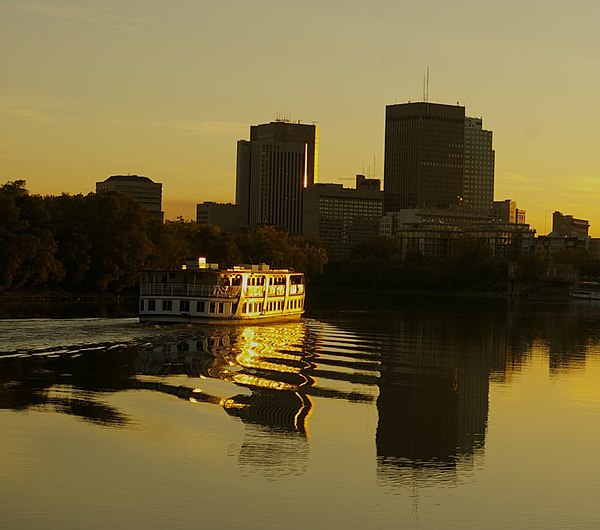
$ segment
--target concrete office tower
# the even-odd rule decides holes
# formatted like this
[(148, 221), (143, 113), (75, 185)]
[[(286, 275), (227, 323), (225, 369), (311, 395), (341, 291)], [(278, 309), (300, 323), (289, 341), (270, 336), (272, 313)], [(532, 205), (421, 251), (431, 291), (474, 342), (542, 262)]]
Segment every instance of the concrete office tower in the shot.
[(487, 213), (492, 210), (494, 202), (494, 179), (495, 153), (492, 147), (492, 131), (483, 130), (481, 118), (472, 118), (468, 117), (465, 121), (464, 136), (464, 158), (463, 205), (469, 209)]
[(239, 208), (241, 226), (273, 225), (294, 234), (302, 233), (302, 221), (303, 190), (312, 185), (317, 179), (318, 167), (318, 126), (286, 121), (277, 121), (250, 127), (250, 140), (239, 140), (237, 147), (236, 202)]
[(384, 206), (386, 212), (394, 212), (402, 209), (422, 207), (445, 208), (462, 204), (464, 165), (465, 107), (421, 102), (386, 106), (384, 180)]
[(163, 220), (164, 215), (162, 209), (162, 183), (155, 183), (149, 177), (134, 175), (116, 175), (108, 178), (104, 181), (96, 183), (96, 193), (112, 191), (127, 195), (134, 199), (144, 207), (154, 216)]

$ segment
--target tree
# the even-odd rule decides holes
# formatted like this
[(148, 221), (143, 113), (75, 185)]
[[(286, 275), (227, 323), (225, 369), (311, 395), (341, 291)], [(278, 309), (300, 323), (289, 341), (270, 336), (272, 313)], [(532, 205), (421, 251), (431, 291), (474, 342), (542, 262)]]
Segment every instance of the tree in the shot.
[(3, 185), (0, 189), (0, 216), (2, 220), (0, 226), (0, 288), (4, 290), (40, 287), (51, 281), (59, 281), (64, 275), (64, 270), (61, 264), (56, 258), (56, 243), (49, 228), (50, 218), (43, 197), (36, 195), (30, 196), (22, 179)]
[(328, 262), (326, 250), (317, 243), (301, 236), (291, 236), (270, 226), (262, 226), (254, 229), (245, 231), (236, 238), (237, 245), (243, 262), (256, 264), (265, 262), (274, 268), (290, 268), (307, 274), (308, 279), (314, 278), (322, 273), (324, 265)]
[(86, 221), (91, 245), (90, 252), (91, 263), (90, 264), (88, 286), (92, 289), (101, 291), (114, 290), (118, 292), (127, 287), (133, 286), (138, 280), (140, 271), (146, 267), (148, 258), (155, 250), (148, 236), (149, 213), (136, 201), (123, 194), (102, 192), (98, 194), (89, 194), (86, 198)]

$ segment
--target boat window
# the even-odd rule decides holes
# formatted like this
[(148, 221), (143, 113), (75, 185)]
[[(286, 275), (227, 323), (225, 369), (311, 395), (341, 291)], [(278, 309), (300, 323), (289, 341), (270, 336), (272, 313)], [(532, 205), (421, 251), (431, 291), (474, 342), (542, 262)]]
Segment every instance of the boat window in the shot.
[(170, 300), (163, 300), (162, 303), (162, 310), (165, 311), (171, 311), (172, 309), (172, 301)]
[(144, 302), (146, 302), (142, 299), (140, 299), (140, 311), (144, 311)]
[(217, 303), (215, 302), (210, 302), (209, 307), (209, 313), (216, 313), (216, 307)]
[(156, 300), (152, 299), (150, 300), (148, 300), (148, 311), (155, 311), (156, 309)]
[(179, 303), (179, 307), (180, 311), (182, 311), (189, 312), (190, 306), (190, 304), (188, 300), (181, 300)]
[(197, 301), (196, 304), (196, 312), (200, 313), (204, 313), (205, 311), (205, 302), (203, 301)]

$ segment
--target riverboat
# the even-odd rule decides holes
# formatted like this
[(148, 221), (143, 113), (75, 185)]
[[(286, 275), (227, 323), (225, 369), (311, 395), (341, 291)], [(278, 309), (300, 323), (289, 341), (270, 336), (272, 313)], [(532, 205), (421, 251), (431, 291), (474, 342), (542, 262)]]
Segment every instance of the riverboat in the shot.
[(576, 284), (570, 290), (570, 297), (577, 299), (600, 300), (600, 282), (590, 282), (580, 282)]
[(208, 264), (202, 257), (193, 262), (188, 262), (179, 270), (151, 270), (143, 272), (140, 281), (139, 322), (168, 323), (194, 322), (210, 324), (217, 324), (291, 321), (300, 319), (304, 311), (305, 284), (303, 274), (286, 269), (271, 269), (267, 264), (234, 266), (230, 268), (219, 268), (217, 264)]

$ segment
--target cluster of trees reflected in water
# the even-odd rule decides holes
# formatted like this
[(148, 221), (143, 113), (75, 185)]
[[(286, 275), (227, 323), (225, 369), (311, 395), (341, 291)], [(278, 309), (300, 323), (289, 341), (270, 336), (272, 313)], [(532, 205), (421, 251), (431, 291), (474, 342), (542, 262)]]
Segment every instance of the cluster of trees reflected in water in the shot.
[[(551, 312), (497, 312), (466, 315), (460, 311), (432, 313), (430, 304), (421, 308), (416, 303), (410, 311), (387, 313), (362, 312), (286, 325), (226, 329), (209, 332), (180, 327), (142, 344), (92, 344), (82, 347), (63, 347), (41, 352), (5, 352), (0, 357), (0, 408), (16, 410), (45, 410), (71, 415), (92, 423), (114, 427), (126, 427), (136, 419), (108, 403), (110, 394), (133, 390), (166, 394), (200, 406), (217, 406), (246, 425), (246, 439), (240, 451), (240, 462), (261, 468), (267, 474), (302, 472), (307, 464), (309, 442), (306, 434), (312, 411), (322, 399), (344, 400), (348, 403), (374, 403), (379, 414), (375, 436), (378, 475), (383, 482), (400, 482), (417, 473), (423, 480), (452, 480), (484, 453), (490, 382), (503, 382), (527, 363), (536, 345), (547, 349), (550, 373), (583, 367), (590, 348), (600, 345), (600, 331), (574, 307)], [(230, 395), (215, 395), (195, 387), (195, 380), (188, 385), (173, 384), (171, 377), (183, 375), (193, 380), (201, 377), (227, 381), (241, 390)]]

